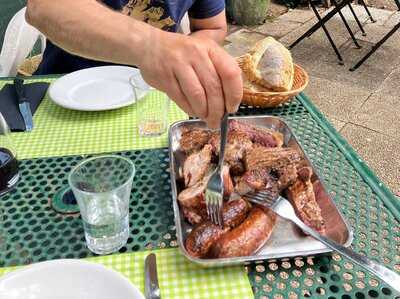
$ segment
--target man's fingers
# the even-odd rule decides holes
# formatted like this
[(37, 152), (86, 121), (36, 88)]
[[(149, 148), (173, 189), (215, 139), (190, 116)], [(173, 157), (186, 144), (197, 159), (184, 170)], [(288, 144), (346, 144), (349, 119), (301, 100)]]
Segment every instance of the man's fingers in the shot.
[[(142, 77), (147, 83), (155, 88), (160, 90), (164, 92), (184, 111), (190, 116), (195, 116), (193, 109), (180, 88), (179, 84), (177, 80), (172, 72), (168, 74), (164, 74), (164, 76), (158, 76), (159, 80), (154, 80), (154, 76), (149, 75), (145, 71), (141, 71)], [(169, 82), (166, 85), (165, 82)]]
[(217, 73), (213, 64), (208, 56), (200, 61), (196, 62), (194, 68), (197, 75), (205, 91), (208, 108), (208, 115), (205, 120), (210, 128), (218, 128), (221, 120), (225, 111), (225, 105), (224, 96), (220, 79)]
[(235, 59), (228, 54), (221, 48), (217, 47), (211, 49), (209, 53), (211, 59), (219, 76), (221, 81), (225, 100), (225, 104), (226, 110), (230, 113), (236, 112), (240, 104), (243, 94), (243, 84), (241, 74), (241, 70), (237, 63)]
[(208, 110), (206, 96), (203, 86), (201, 84), (197, 75), (191, 66), (186, 67), (181, 67), (176, 70), (175, 74), (181, 90), (186, 98), (196, 116), (202, 119), (206, 119), (208, 115)]
[(187, 99), (183, 93), (176, 78), (172, 78), (174, 79), (171, 79), (169, 84), (167, 93), (170, 98), (184, 111), (190, 116), (194, 116), (196, 115)]

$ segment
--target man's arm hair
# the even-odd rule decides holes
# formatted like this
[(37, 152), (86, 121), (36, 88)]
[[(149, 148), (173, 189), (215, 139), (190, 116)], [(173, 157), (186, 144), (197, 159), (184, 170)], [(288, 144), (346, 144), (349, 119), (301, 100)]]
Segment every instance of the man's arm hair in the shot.
[(28, 0), (27, 5), (26, 20), (44, 34), (53, 43), (71, 53), (91, 59), (131, 65), (138, 64), (146, 51), (146, 43), (148, 43), (157, 36), (159, 29), (154, 28), (143, 22), (137, 21), (119, 12), (114, 11), (95, 0), (81, 0), (77, 1), (65, 0)]

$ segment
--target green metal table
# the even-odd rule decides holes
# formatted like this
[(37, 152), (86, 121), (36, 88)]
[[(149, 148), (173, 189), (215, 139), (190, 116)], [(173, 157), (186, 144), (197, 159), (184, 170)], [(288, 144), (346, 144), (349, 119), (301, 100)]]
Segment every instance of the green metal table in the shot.
[[(305, 95), (301, 94), (289, 103), (274, 109), (257, 109), (249, 107), (241, 107), (237, 115), (259, 115), (266, 114), (282, 117), (291, 127), (315, 166), (323, 177), (330, 193), (354, 230), (353, 249), (400, 273), (400, 202), (376, 176)], [(84, 258), (92, 255), (85, 245), (83, 230), (78, 214), (62, 215), (54, 211), (49, 203), (57, 191), (67, 186), (67, 175), (73, 165), (83, 158), (96, 153), (89, 150), (81, 153), (31, 158), (27, 157), (21, 160), (22, 179), (14, 190), (0, 200), (5, 213), (3, 226), (7, 236), (7, 247), (0, 267), (22, 265), (60, 258)], [(263, 261), (245, 266), (256, 298), (395, 298), (399, 295), (363, 270), (338, 254), (326, 254), (317, 256)], [(132, 252), (152, 248), (177, 247), (173, 215), (169, 173), (169, 160), (165, 141), (152, 144), (135, 143), (135, 147), (108, 151), (116, 152), (133, 160), (137, 169), (130, 204), (130, 220), (131, 230), (127, 245), (120, 252)], [(52, 81), (50, 77), (36, 77), (32, 81)], [(56, 111), (59, 118), (63, 110)], [(110, 147), (115, 149), (112, 143), (118, 141), (110, 141)], [(75, 138), (80, 139), (79, 134), (74, 134)]]

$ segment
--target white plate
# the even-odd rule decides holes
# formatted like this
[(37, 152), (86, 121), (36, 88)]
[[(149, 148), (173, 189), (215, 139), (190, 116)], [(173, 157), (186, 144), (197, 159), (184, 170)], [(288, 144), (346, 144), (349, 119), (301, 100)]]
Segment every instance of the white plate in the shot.
[(118, 272), (108, 269), (101, 265), (80, 260), (66, 259), (56, 260), (34, 264), (7, 274), (0, 279), (0, 299), (11, 299), (93, 299), (109, 299), (113, 298), (124, 299), (145, 299), (139, 290)]
[(55, 103), (65, 108), (69, 109), (85, 111), (99, 111), (115, 109), (130, 105), (135, 102), (135, 97), (132, 85), (129, 81), (133, 80), (140, 83), (144, 81), (141, 76), (139, 69), (125, 66), (103, 66), (80, 70), (61, 77), (51, 84), (49, 90), (49, 96)]

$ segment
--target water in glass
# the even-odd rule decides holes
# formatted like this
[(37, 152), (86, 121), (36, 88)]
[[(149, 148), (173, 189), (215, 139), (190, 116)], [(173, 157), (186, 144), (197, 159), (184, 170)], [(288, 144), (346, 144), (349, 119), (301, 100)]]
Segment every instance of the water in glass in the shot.
[(105, 254), (119, 250), (126, 242), (128, 238), (129, 232), (128, 207), (117, 195), (113, 194), (109, 195), (96, 195), (86, 207), (87, 210), (85, 214), (87, 216), (83, 220), (86, 241), (89, 248), (92, 251), (99, 254)]
[(78, 203), (84, 227), (86, 241), (89, 249), (96, 254), (108, 254), (117, 251), (126, 244), (129, 234), (129, 202), (133, 179), (135, 171), (133, 163), (129, 159), (119, 156), (101, 156), (88, 159), (77, 165), (71, 172), (69, 179), (70, 186)]

